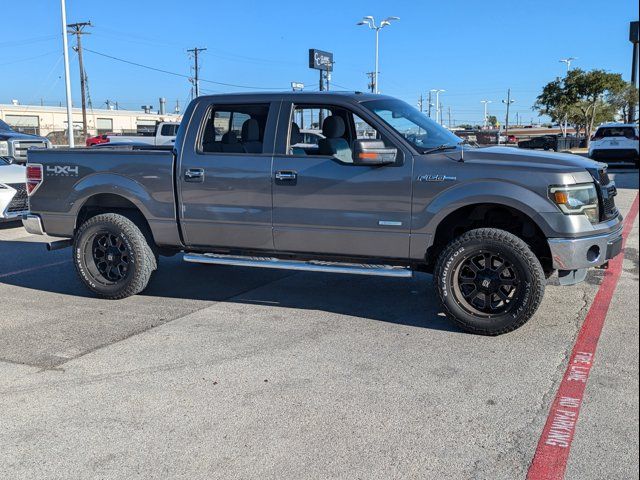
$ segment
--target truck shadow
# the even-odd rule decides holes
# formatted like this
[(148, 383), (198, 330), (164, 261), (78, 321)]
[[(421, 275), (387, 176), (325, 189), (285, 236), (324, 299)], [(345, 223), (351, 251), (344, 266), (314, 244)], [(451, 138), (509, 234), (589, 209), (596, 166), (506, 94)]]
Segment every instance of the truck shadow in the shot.
[[(113, 308), (120, 303), (125, 307), (134, 301), (138, 309), (142, 304), (159, 299), (171, 300), (178, 308), (183, 300), (187, 310), (194, 310), (192, 301), (219, 302), (264, 306), (284, 310), (276, 316), (305, 315), (305, 311), (317, 311), (416, 327), (448, 331), (459, 331), (443, 314), (432, 287), (431, 276), (421, 273), (410, 279), (400, 279), (351, 275), (329, 274), (250, 268), (189, 264), (182, 261), (182, 255), (170, 258), (161, 258), (159, 267), (146, 290), (135, 298), (120, 301), (96, 300), (96, 308)], [(0, 284), (10, 285), (44, 293), (42, 301), (46, 302), (44, 292), (68, 296), (64, 303), (82, 303), (94, 297), (79, 281), (70, 257), (71, 249), (47, 253), (43, 243), (23, 241), (0, 241)], [(22, 295), (18, 290), (14, 295)], [(293, 309), (289, 313), (283, 309)]]

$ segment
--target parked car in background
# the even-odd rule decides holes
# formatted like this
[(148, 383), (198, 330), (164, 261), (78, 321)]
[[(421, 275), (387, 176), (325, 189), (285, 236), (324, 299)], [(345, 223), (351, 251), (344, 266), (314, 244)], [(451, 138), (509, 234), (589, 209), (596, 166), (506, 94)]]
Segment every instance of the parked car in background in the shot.
[(109, 142), (108, 134), (102, 134), (104, 135), (99, 135), (87, 138), (85, 144), (88, 147), (95, 145)]
[[(72, 258), (83, 284), (102, 298), (119, 299), (143, 292), (158, 264), (158, 256), (184, 252), (184, 262), (407, 278), (415, 271), (434, 273), (433, 282), (446, 314), (465, 330), (491, 336), (514, 330), (530, 319), (541, 303), (547, 278), (557, 270), (560, 284), (569, 285), (585, 280), (589, 268), (601, 266), (622, 251), (622, 219), (614, 200), (617, 190), (604, 165), (576, 155), (553, 154), (500, 147), (474, 148), (462, 145), (462, 140), (405, 102), (383, 95), (326, 92), (240, 94), (196, 97), (187, 108), (175, 147), (128, 147), (116, 152), (103, 145), (87, 149), (30, 151), (27, 172), (30, 212), (22, 221), (28, 232), (63, 237), (50, 248), (73, 246)], [(304, 139), (293, 119), (319, 107), (326, 112), (318, 145), (310, 149), (300, 146)], [(355, 119), (366, 122), (374, 138), (362, 138)]]
[(637, 166), (639, 163), (639, 130), (637, 125), (629, 124), (606, 124), (599, 127), (591, 138), (588, 153), (589, 157), (593, 159), (604, 160), (617, 160), (622, 161), (626, 160), (633, 161)]
[(557, 151), (557, 135), (542, 135), (542, 136), (534, 137), (528, 140), (522, 140), (517, 143), (519, 148), (526, 149), (535, 149), (550, 150)]
[(51, 141), (43, 137), (16, 132), (4, 121), (0, 120), (0, 157), (7, 159), (11, 163), (17, 163), (24, 164), (27, 160), (27, 150), (31, 148), (52, 148)]
[(174, 145), (176, 137), (180, 124), (176, 122), (159, 122), (151, 135), (127, 135), (107, 134), (107, 141), (99, 143), (118, 142), (130, 142), (143, 143), (156, 146), (167, 145)]
[(26, 189), (26, 167), (16, 164), (10, 164), (8, 160), (0, 158), (0, 222), (4, 222), (18, 220), (28, 212), (28, 199)]

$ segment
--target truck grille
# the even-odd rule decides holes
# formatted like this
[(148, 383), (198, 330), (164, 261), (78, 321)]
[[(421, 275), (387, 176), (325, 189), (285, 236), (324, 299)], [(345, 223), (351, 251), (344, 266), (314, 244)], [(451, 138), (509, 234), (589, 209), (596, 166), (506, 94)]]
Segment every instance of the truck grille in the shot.
[(601, 213), (601, 221), (606, 221), (618, 216), (618, 210), (616, 206), (614, 197), (616, 196), (617, 192), (615, 185), (611, 180), (607, 172), (606, 168), (601, 169), (588, 169), (594, 179), (597, 187)]
[(610, 181), (610, 177), (609, 177), (606, 169), (601, 169), (599, 170), (598, 171), (598, 181), (601, 185), (606, 186), (604, 185), (609, 185)]
[(14, 158), (19, 161), (27, 161), (27, 151), (31, 148), (46, 148), (47, 146), (46, 142), (37, 140), (33, 141), (14, 141), (13, 146)]
[(608, 195), (602, 197), (602, 214), (603, 220), (608, 220), (617, 216), (618, 214), (618, 210), (615, 204), (614, 198), (617, 193), (615, 186), (608, 186), (610, 187), (605, 187)]
[(29, 210), (28, 201), (28, 197), (25, 184), (6, 184), (17, 191), (13, 198), (9, 204), (6, 211), (9, 213), (14, 213), (25, 212)]

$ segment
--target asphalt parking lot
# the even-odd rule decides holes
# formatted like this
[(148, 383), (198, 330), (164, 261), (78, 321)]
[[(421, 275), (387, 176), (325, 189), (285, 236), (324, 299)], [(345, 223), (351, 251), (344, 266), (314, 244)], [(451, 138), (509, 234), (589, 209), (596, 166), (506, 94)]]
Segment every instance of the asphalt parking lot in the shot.
[[(402, 280), (185, 264), (179, 256), (164, 259), (149, 288), (142, 295), (116, 302), (95, 299), (79, 284), (68, 250), (46, 252), (42, 238), (29, 235), (18, 225), (0, 227), (0, 470), (2, 478), (218, 478), (223, 479), (378, 478), (525, 479), (576, 338), (606, 272), (593, 270), (584, 284), (564, 288), (551, 279), (541, 308), (530, 322), (517, 331), (497, 338), (475, 336), (458, 331), (442, 316), (428, 274)], [(638, 220), (627, 240), (622, 271), (604, 324), (566, 470), (566, 479), (638, 478), (638, 314)], [(638, 170), (612, 168), (619, 189), (618, 206), (626, 215), (638, 193)]]

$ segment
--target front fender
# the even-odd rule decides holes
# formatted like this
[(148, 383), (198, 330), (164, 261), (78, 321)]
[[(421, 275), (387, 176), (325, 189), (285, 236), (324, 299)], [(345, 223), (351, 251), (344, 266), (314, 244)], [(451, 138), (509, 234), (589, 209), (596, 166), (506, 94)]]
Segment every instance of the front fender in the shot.
[(455, 185), (441, 192), (429, 202), (422, 207), (418, 206), (414, 211), (412, 222), (412, 233), (425, 235), (432, 240), (438, 226), (443, 219), (458, 209), (475, 204), (494, 204), (510, 207), (523, 213), (533, 220), (546, 236), (553, 236), (553, 229), (541, 214), (548, 213), (558, 213), (558, 209), (545, 197), (531, 190), (516, 184), (503, 181), (487, 180), (480, 180)]

